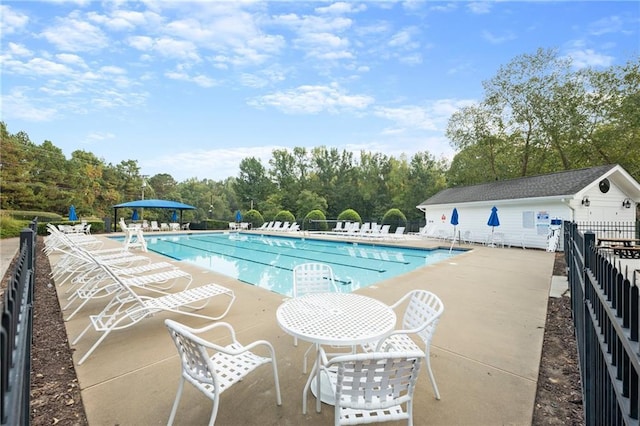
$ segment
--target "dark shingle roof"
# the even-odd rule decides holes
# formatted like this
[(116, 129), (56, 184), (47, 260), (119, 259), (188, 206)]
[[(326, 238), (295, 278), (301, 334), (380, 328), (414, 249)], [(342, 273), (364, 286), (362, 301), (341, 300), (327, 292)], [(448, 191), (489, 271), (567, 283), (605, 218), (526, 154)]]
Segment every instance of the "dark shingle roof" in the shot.
[(430, 205), (482, 201), (502, 200), (573, 195), (588, 186), (617, 165), (605, 165), (589, 168), (566, 171), (543, 175), (491, 182), (472, 186), (449, 188), (441, 191), (419, 205)]

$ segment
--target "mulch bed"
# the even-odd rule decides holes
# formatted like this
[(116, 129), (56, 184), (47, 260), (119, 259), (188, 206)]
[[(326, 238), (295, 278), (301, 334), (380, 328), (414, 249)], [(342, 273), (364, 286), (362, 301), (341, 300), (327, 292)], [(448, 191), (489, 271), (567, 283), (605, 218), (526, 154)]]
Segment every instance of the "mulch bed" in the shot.
[[(34, 315), (34, 331), (32, 351), (31, 394), (31, 421), (33, 425), (88, 425), (70, 349), (55, 288), (49, 276), (51, 268), (47, 257), (42, 254), (43, 238), (38, 238), (37, 247), (38, 253), (35, 290)], [(549, 425), (568, 425), (581, 426), (585, 424), (584, 419), (576, 346), (571, 317), (570, 297), (549, 298), (541, 361), (532, 424), (536, 426)], [(553, 275), (567, 275), (563, 254), (557, 253)], [(3, 278), (2, 287), (6, 286), (9, 276)], [(12, 264), (8, 271), (14, 271)]]

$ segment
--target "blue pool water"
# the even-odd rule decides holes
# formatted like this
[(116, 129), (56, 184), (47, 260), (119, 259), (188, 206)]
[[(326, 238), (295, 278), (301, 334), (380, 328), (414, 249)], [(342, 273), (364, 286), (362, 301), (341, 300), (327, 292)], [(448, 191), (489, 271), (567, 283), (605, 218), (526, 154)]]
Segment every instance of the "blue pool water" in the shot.
[(292, 296), (292, 271), (294, 266), (301, 263), (316, 261), (331, 265), (339, 288), (344, 292), (350, 292), (440, 261), (461, 253), (462, 251), (443, 249), (418, 249), (360, 243), (271, 236), (243, 233), (204, 233), (200, 234), (168, 235), (146, 235), (148, 250), (211, 270), (247, 283), (267, 289), (288, 296)]

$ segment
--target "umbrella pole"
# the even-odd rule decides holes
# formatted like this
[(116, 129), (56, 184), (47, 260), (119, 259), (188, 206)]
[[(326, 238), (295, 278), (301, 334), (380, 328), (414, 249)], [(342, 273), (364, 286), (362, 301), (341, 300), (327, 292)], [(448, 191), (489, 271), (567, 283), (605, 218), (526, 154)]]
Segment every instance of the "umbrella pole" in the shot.
[(449, 252), (450, 254), (452, 251), (452, 249), (455, 243), (456, 237), (456, 226), (454, 226), (454, 231), (452, 240)]

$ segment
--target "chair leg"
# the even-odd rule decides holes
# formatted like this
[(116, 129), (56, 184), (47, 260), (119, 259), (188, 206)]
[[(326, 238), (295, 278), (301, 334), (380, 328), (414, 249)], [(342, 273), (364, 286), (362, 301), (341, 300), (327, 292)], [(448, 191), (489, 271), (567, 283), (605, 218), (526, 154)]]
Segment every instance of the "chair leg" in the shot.
[(431, 368), (430, 360), (430, 356), (427, 356), (426, 359), (427, 370), (429, 375), (430, 380), (433, 388), (434, 390), (436, 400), (440, 400), (440, 396), (438, 388)]
[(167, 425), (170, 426), (172, 425), (175, 418), (175, 414), (176, 414), (184, 384), (184, 378), (181, 376), (176, 396), (169, 419)]
[(211, 415), (209, 423), (209, 426), (214, 426), (216, 417), (217, 417), (218, 405), (219, 399), (219, 395), (216, 395), (216, 397), (213, 402), (212, 414)]
[(281, 407), (282, 403), (280, 388), (278, 373), (276, 360), (275, 358), (275, 354), (273, 354), (272, 359), (272, 365), (274, 377), (275, 386), (276, 390), (276, 395), (277, 405)]

